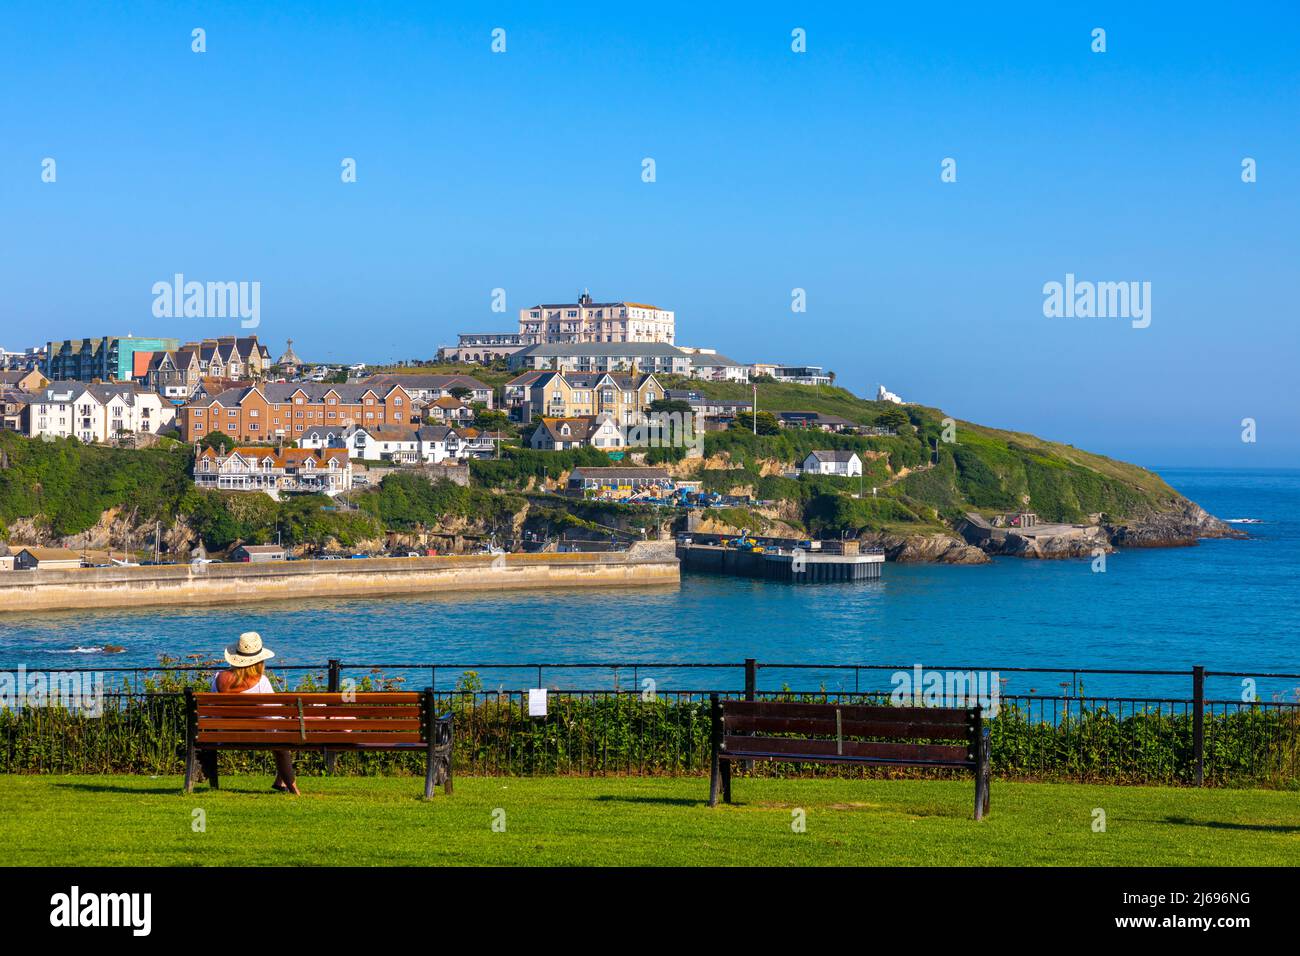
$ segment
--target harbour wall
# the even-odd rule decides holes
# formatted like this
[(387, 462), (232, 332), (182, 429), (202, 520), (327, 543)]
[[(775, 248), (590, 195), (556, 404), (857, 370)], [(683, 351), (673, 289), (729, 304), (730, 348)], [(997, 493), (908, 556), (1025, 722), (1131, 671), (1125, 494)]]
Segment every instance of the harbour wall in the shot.
[(681, 579), (673, 542), (635, 542), (627, 552), (466, 555), (407, 558), (278, 561), (259, 563), (124, 567), (0, 572), (0, 612), (172, 605), (195, 605), (280, 600), (539, 588), (676, 585)]

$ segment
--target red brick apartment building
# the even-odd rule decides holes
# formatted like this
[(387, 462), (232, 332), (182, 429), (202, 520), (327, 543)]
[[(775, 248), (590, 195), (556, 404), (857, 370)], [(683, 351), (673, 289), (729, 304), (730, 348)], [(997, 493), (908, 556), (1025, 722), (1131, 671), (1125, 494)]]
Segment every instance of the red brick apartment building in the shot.
[(214, 396), (201, 396), (178, 410), (177, 421), (183, 440), (195, 442), (214, 430), (240, 442), (272, 442), (278, 439), (297, 440), (305, 430), (314, 426), (403, 426), (418, 421), (411, 397), (401, 385), (335, 385), (319, 383), (268, 383), (225, 390)]

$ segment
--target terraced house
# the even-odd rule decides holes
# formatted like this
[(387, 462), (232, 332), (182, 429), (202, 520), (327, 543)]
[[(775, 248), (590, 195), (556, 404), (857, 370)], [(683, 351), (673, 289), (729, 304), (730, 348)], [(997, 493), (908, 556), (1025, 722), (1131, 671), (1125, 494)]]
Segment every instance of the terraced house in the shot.
[(276, 450), (269, 447), (236, 447), (225, 453), (209, 447), (195, 455), (194, 480), (197, 487), (210, 490), (259, 491), (275, 494), (284, 491), (333, 495), (352, 488), (352, 468), (346, 448)]
[(545, 372), (534, 376), (519, 376), (528, 382), (523, 390), (519, 413), (520, 420), (526, 424), (540, 418), (575, 418), (588, 416), (609, 415), (616, 424), (624, 427), (641, 423), (651, 403), (665, 397), (665, 391), (652, 373), (608, 373)]
[(268, 348), (260, 343), (256, 336), (243, 337), (224, 336), (186, 343), (180, 351), (193, 351), (198, 359), (200, 376), (219, 379), (262, 379), (273, 362)]
[(218, 431), (238, 441), (253, 442), (270, 442), (280, 438), (297, 440), (312, 426), (406, 426), (415, 420), (413, 401), (401, 385), (334, 385), (322, 383), (261, 383), (247, 387), (229, 389), (218, 394), (194, 399), (179, 410), (177, 419), (183, 440), (196, 442), (212, 431)]

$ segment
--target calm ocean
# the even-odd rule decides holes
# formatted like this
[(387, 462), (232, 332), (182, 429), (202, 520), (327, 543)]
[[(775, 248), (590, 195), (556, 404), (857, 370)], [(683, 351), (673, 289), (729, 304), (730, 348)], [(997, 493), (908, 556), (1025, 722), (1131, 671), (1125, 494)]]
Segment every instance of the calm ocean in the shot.
[[(1160, 473), (1180, 491), (1221, 518), (1259, 518), (1246, 541), (1207, 541), (1193, 548), (1126, 551), (1109, 556), (1105, 573), (1093, 573), (1090, 562), (1004, 559), (979, 567), (887, 565), (881, 582), (800, 586), (686, 574), (679, 588), (465, 594), (419, 598), (348, 599), (216, 608), (55, 613), (37, 616), (0, 614), (0, 669), (157, 664), (160, 655), (216, 654), (242, 630), (258, 630), (283, 664), (317, 664), (333, 656), (348, 662), (475, 664), (591, 662), (703, 662), (840, 663), (915, 666), (1185, 669), (1196, 663), (1220, 671), (1300, 673), (1300, 645), (1295, 632), (1300, 606), (1300, 471), (1169, 469)], [(1087, 678), (1087, 693), (1188, 695), (1189, 679), (1095, 675)], [(853, 671), (770, 671), (761, 672), (760, 687), (854, 689)], [(661, 687), (738, 687), (739, 673), (650, 670), (637, 676), (655, 676)], [(1007, 693), (1053, 692), (1066, 675), (1008, 675)], [(487, 687), (535, 687), (536, 671), (482, 670)], [(607, 686), (610, 675), (545, 672), (543, 682), (552, 687)], [(1260, 696), (1293, 695), (1300, 681), (1260, 681)], [(1211, 685), (1211, 696), (1238, 696), (1240, 680), (1221, 678)], [(888, 673), (857, 676), (862, 688), (888, 686)], [(125, 645), (123, 654), (85, 653), (106, 644)], [(456, 674), (440, 670), (438, 687), (451, 686)], [(410, 677), (408, 686), (428, 684), (423, 672)]]

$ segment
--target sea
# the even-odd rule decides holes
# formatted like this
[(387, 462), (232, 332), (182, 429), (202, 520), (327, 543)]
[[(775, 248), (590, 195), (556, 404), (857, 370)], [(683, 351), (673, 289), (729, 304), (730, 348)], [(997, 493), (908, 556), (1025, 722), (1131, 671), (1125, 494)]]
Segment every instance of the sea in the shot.
[[(684, 573), (680, 586), (455, 593), (200, 607), (0, 614), (0, 671), (153, 666), (163, 657), (213, 659), (244, 630), (257, 630), (277, 655), (271, 665), (320, 666), (333, 657), (358, 677), (372, 665), (419, 665), (401, 672), (408, 686), (452, 687), (470, 669), (487, 689), (632, 687), (652, 678), (660, 689), (733, 689), (743, 686), (745, 659), (757, 661), (758, 689), (888, 690), (892, 675), (904, 669), (999, 671), (1005, 693), (1056, 693), (1188, 697), (1193, 665), (1207, 668), (1209, 696), (1235, 700), (1248, 679), (1261, 700), (1297, 698), (1300, 682), (1300, 676), (1300, 470), (1228, 470), (1157, 468), (1172, 486), (1220, 518), (1242, 521), (1246, 540), (1207, 540), (1194, 547), (1126, 550), (1106, 556), (1104, 571), (1090, 559), (1048, 561), (1001, 558), (982, 566), (886, 565), (881, 581), (803, 585)], [(699, 668), (672, 667), (683, 663), (719, 665)]]

